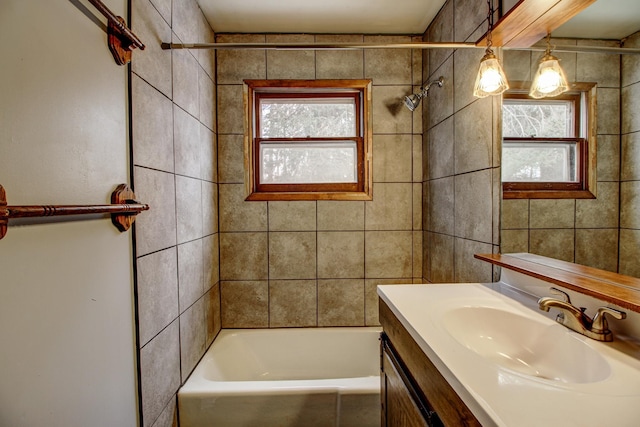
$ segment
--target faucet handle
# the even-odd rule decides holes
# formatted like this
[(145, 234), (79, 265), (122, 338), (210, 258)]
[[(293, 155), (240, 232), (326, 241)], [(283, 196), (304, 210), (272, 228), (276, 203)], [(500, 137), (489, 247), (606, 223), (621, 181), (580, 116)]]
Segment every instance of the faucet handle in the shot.
[(565, 292), (555, 287), (550, 287), (549, 289), (551, 293), (557, 295), (562, 296), (564, 301), (570, 304), (571, 304), (570, 296)]
[(621, 320), (626, 318), (626, 313), (622, 311), (608, 307), (599, 307), (595, 315), (592, 322), (592, 331), (597, 332), (605, 332), (608, 328), (608, 323), (605, 314), (610, 315), (616, 319)]

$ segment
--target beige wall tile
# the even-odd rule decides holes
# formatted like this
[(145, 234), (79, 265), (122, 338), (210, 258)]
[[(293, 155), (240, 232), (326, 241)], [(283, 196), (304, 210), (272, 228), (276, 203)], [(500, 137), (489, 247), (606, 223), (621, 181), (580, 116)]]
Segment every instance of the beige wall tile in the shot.
[(219, 187), (220, 209), (220, 231), (226, 232), (231, 231), (267, 231), (267, 202), (253, 202), (245, 201), (244, 184), (221, 184)]
[(610, 271), (616, 272), (618, 267), (618, 229), (576, 229), (575, 262), (581, 264)]
[(200, 122), (212, 130), (216, 129), (215, 124), (215, 108), (216, 104), (215, 99), (215, 85), (210, 76), (201, 68), (199, 68), (199, 90), (198, 94), (199, 108), (199, 112), (198, 117)]
[[(260, 50), (247, 50), (223, 49), (217, 51), (217, 82), (220, 84), (242, 84), (243, 79), (266, 79), (266, 51)], [(217, 36), (217, 43), (264, 43), (266, 39), (265, 35), (255, 34), (221, 34)]]
[(202, 190), (202, 222), (203, 226), (202, 235), (209, 235), (218, 231), (218, 216), (217, 212), (218, 198), (218, 187), (216, 184), (204, 181), (201, 181)]
[(430, 225), (429, 230), (440, 233), (454, 234), (454, 177), (449, 177), (430, 181), (428, 206), (429, 206)]
[(267, 232), (263, 233), (220, 233), (220, 280), (266, 280), (268, 277), (268, 255)]
[(423, 172), (422, 167), (423, 158), (422, 139), (422, 135), (421, 133), (417, 135), (415, 133), (412, 137), (412, 182), (422, 182), (422, 176)]
[(323, 278), (364, 278), (364, 232), (320, 232), (317, 234), (318, 256), (318, 277)]
[(412, 135), (406, 134), (392, 134), (390, 135), (374, 135), (373, 140), (373, 178), (374, 182), (412, 182), (412, 155), (413, 149), (412, 145), (413, 141)]
[(158, 250), (167, 248), (176, 244), (176, 212), (175, 197), (169, 196), (175, 194), (175, 184), (174, 175), (162, 172), (139, 167), (135, 167), (134, 171), (136, 198), (154, 207), (136, 219), (136, 245), (138, 257)]
[(243, 101), (243, 85), (222, 85), (218, 84), (217, 88), (218, 134), (244, 134), (244, 125), (243, 120), (244, 116)]
[(317, 326), (317, 284), (315, 280), (271, 280), (269, 283), (269, 309), (270, 327), (302, 327)]
[[(340, 51), (324, 50), (320, 50), (316, 52), (316, 78), (321, 79), (359, 79), (364, 78), (364, 50), (344, 50)], [(364, 36), (360, 35), (315, 35), (315, 42), (320, 44), (341, 43), (363, 43)]]
[(410, 279), (412, 276), (412, 231), (367, 231), (365, 234), (365, 278), (406, 278)]
[(221, 135), (218, 139), (219, 142), (218, 146), (219, 166), (218, 164), (219, 180), (220, 183), (243, 183), (244, 179), (244, 139), (243, 135)]
[(464, 283), (472, 282), (489, 283), (493, 281), (492, 272), (492, 265), (486, 262), (474, 258), (475, 254), (481, 253), (485, 254), (492, 253), (492, 245), (488, 243), (483, 243), (465, 239), (455, 238), (455, 257), (454, 261), (455, 275), (454, 273), (455, 282)]
[(576, 200), (576, 228), (610, 228), (618, 226), (619, 186), (618, 182), (597, 182), (597, 199), (580, 199)]
[(492, 194), (492, 173), (491, 169), (487, 169), (476, 172), (465, 174), (455, 176), (455, 211), (454, 215), (455, 221), (455, 235), (461, 237), (481, 241), (488, 243), (492, 242), (493, 201)]
[(512, 230), (508, 229), (504, 229), (501, 233), (501, 238), (500, 253), (514, 253), (529, 252), (529, 229), (516, 229)]
[(177, 391), (181, 383), (180, 368), (180, 351), (179, 322), (175, 320), (148, 343), (140, 349), (140, 362), (141, 381), (140, 385), (141, 395), (141, 409), (145, 415), (146, 422), (144, 426), (151, 426), (153, 421), (160, 415), (165, 405)]
[[(311, 50), (267, 50), (267, 79), (314, 79), (316, 74), (315, 65), (315, 52)], [(266, 37), (266, 43), (314, 43), (314, 35), (268, 34)]]
[(492, 97), (485, 97), (487, 98), (479, 99), (457, 113), (454, 118), (455, 134), (454, 154), (455, 162), (455, 173), (458, 174), (488, 168), (492, 166), (492, 145), (493, 137), (491, 124), (492, 122)]
[(365, 226), (367, 230), (412, 230), (412, 183), (376, 183), (373, 187), (373, 200), (365, 202)]
[(178, 271), (179, 301), (180, 313), (182, 313), (203, 295), (204, 291), (203, 272), (204, 274), (203, 263), (202, 241), (198, 239), (178, 246), (177, 254), (178, 258)]
[(173, 138), (174, 144), (175, 166), (175, 173), (186, 176), (199, 178), (201, 174), (200, 167), (200, 125), (197, 119), (179, 107), (174, 105), (173, 109), (174, 119), (174, 133)]
[(411, 279), (395, 278), (397, 279), (365, 279), (365, 320), (366, 326), (379, 326), (379, 298), (377, 292), (377, 286), (380, 285), (407, 284), (411, 284)]
[(413, 242), (412, 265), (412, 274), (414, 278), (420, 278), (419, 282), (422, 282), (423, 270), (423, 233), (420, 229), (416, 231), (413, 231)]
[[(640, 81), (640, 58), (636, 55), (622, 55), (622, 74), (621, 78), (622, 86), (627, 86)], [(635, 48), (640, 47), (640, 32), (631, 35), (625, 40), (624, 47)]]
[(222, 328), (265, 328), (269, 327), (269, 286), (267, 281), (223, 281), (220, 283), (221, 311), (221, 323)]
[(316, 201), (275, 201), (268, 203), (268, 211), (269, 231), (310, 231), (316, 229), (317, 216), (316, 213)]
[(503, 68), (510, 82), (521, 81), (531, 81), (531, 71), (533, 67), (532, 62), (533, 61), (537, 60), (537, 58), (532, 60), (532, 52), (524, 51), (510, 50), (502, 52), (502, 60)]
[(176, 207), (177, 233), (178, 243), (183, 243), (203, 236), (202, 209), (202, 196), (201, 181), (196, 179), (176, 175), (175, 179), (176, 191)]
[(172, 56), (172, 80), (173, 94), (172, 98), (174, 103), (179, 106), (193, 116), (198, 117), (199, 113), (199, 78), (198, 73), (200, 68), (196, 59), (193, 55), (190, 50), (184, 50), (179, 49), (175, 50), (171, 50)]
[(439, 67), (433, 70), (433, 79), (438, 78), (440, 76), (444, 76), (446, 80), (442, 87), (435, 87), (432, 91), (430, 90), (428, 98), (425, 102), (428, 113), (428, 118), (425, 122), (427, 128), (431, 128), (453, 114), (454, 92), (454, 85), (451, 80), (454, 70), (453, 63), (453, 57), (451, 56)]
[(559, 199), (555, 200), (549, 199), (535, 199), (530, 201), (529, 222), (531, 228), (573, 228), (575, 225), (575, 200), (571, 199)]
[(131, 70), (169, 98), (172, 98), (172, 69), (171, 65), (172, 57), (171, 50), (163, 50), (160, 45), (160, 41), (168, 41), (172, 39), (171, 28), (149, 1), (134, 1), (131, 6), (131, 30), (142, 40), (154, 40), (158, 43), (146, 43), (146, 48), (143, 55), (136, 55), (136, 60), (131, 62)]
[(506, 199), (502, 201), (502, 215), (501, 217), (503, 229), (521, 229), (528, 228), (529, 224), (529, 200), (523, 199)]
[(620, 210), (620, 226), (624, 228), (640, 229), (640, 181), (629, 181), (627, 182), (622, 182), (620, 187), (621, 191)]
[(317, 250), (316, 247), (316, 233), (312, 232), (271, 232), (269, 235), (269, 279), (315, 279), (317, 274), (316, 269)]
[[(620, 157), (621, 143), (619, 135), (597, 135), (597, 167), (596, 176), (598, 181), (617, 181), (621, 179), (620, 172)], [(624, 143), (624, 135), (623, 138), (623, 145)]]
[(428, 142), (429, 148), (428, 155), (430, 160), (429, 177), (432, 179), (454, 175), (454, 117), (449, 117), (429, 130), (428, 135), (429, 135)]
[[(585, 82), (596, 82), (599, 87), (620, 87), (620, 55), (584, 53), (578, 53), (576, 67), (576, 81)], [(590, 40), (577, 40), (577, 46), (586, 46), (619, 47), (620, 42), (588, 39)]]
[(624, 181), (631, 180), (640, 180), (640, 132), (622, 135), (622, 157), (621, 174), (620, 179)]
[(420, 230), (422, 227), (422, 183), (416, 183), (412, 185), (413, 193), (413, 204), (412, 208), (413, 212), (413, 230)]
[[(455, 0), (454, 16), (455, 30), (453, 41), (467, 41), (471, 35), (475, 32), (477, 27), (481, 26), (485, 26), (484, 30), (486, 31), (486, 15), (489, 9), (485, 6), (483, 13), (470, 13), (470, 11), (475, 12), (481, 6), (474, 0)], [(477, 40), (477, 38), (472, 40), (473, 41)]]
[(637, 261), (640, 259), (640, 230), (635, 230), (621, 229), (620, 232), (619, 273), (636, 277), (640, 277), (640, 262)]
[(171, 100), (133, 73), (131, 77), (132, 91), (132, 134), (133, 158), (136, 165), (149, 167), (155, 169), (170, 172), (174, 172), (173, 139), (173, 113)]
[(318, 326), (365, 326), (365, 321), (364, 284), (364, 280), (360, 279), (330, 279), (330, 280), (318, 280)]
[[(450, 1), (445, 3), (430, 25), (426, 33), (427, 37), (427, 41), (434, 42), (446, 42), (454, 40), (454, 2)], [(453, 50), (444, 49), (429, 50), (429, 69), (430, 73), (434, 73), (436, 69), (442, 65), (448, 57), (453, 54)]]
[(202, 239), (203, 249), (203, 267), (204, 289), (208, 290), (217, 283), (219, 282), (220, 273), (219, 258), (219, 235), (217, 234), (207, 236)]
[(205, 309), (206, 339), (205, 346), (208, 348), (221, 329), (221, 312), (220, 289), (220, 284), (217, 282), (213, 288), (205, 294)]
[(331, 230), (335, 231), (342, 230), (364, 230), (364, 220), (365, 202), (353, 201), (317, 201), (318, 223), (318, 230)]
[[(368, 49), (364, 51), (364, 64), (365, 76), (372, 78), (374, 85), (403, 85), (412, 83), (412, 63), (411, 50), (407, 49)], [(364, 42), (381, 44), (390, 43), (410, 43), (412, 39), (408, 36), (374, 36), (364, 35)]]
[[(467, 86), (466, 90), (460, 90), (471, 82), (475, 82), (479, 64), (485, 52), (480, 49), (460, 49), (455, 51), (454, 56), (454, 64), (455, 74), (452, 76), (444, 76), (448, 78), (447, 83), (452, 84), (459, 89), (454, 91), (454, 111), (459, 111), (475, 101), (485, 104), (491, 102), (491, 97), (483, 101), (473, 96), (472, 86)], [(491, 123), (491, 119), (481, 124), (476, 124), (476, 126), (484, 124), (484, 128), (491, 129), (487, 124)], [(473, 121), (468, 124), (473, 125)], [(489, 108), (489, 113), (492, 111)]]
[(180, 330), (181, 376), (183, 384), (187, 380), (188, 376), (195, 367), (205, 350), (206, 333), (204, 305), (204, 299), (200, 298), (180, 316)]
[[(597, 134), (619, 134), (620, 130), (620, 89), (604, 88), (597, 88)], [(624, 107), (624, 90), (622, 102)]]
[(175, 246), (165, 250), (159, 251), (137, 259), (137, 286), (139, 341), (142, 347), (179, 315), (178, 296), (177, 256)]
[(575, 229), (532, 229), (530, 232), (529, 252), (574, 263), (574, 249)]
[(204, 125), (200, 123), (200, 151), (199, 149), (200, 157), (200, 178), (207, 181), (213, 182), (217, 182), (217, 163), (216, 134)]
[(372, 106), (373, 118), (373, 134), (411, 133), (412, 125), (412, 118), (411, 114), (405, 114), (409, 111), (403, 106), (402, 99), (405, 95), (409, 95), (412, 89), (410, 85), (400, 86), (395, 85), (393, 86), (374, 86), (372, 89), (372, 98), (374, 101)]
[(454, 237), (449, 235), (434, 233), (430, 233), (430, 244), (431, 268), (429, 281), (433, 283), (449, 283), (454, 282), (455, 278), (454, 273)]
[[(640, 131), (640, 114), (636, 114), (640, 109), (640, 84), (633, 84), (622, 89), (622, 96), (621, 103), (622, 111), (627, 112), (627, 114), (623, 114), (622, 119), (622, 125), (621, 129), (623, 134)], [(630, 112), (635, 112), (635, 114), (631, 114)]]

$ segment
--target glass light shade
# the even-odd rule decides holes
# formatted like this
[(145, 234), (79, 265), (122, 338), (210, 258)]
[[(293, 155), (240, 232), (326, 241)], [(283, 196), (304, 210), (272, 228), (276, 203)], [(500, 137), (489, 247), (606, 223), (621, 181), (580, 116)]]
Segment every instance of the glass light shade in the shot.
[(508, 82), (505, 74), (497, 58), (489, 48), (484, 56), (481, 60), (474, 87), (474, 96), (481, 98), (491, 95), (500, 95), (509, 88)]
[(540, 61), (538, 68), (533, 80), (529, 94), (530, 97), (537, 99), (547, 97), (553, 97), (567, 91), (569, 87), (566, 76), (557, 58), (547, 53)]

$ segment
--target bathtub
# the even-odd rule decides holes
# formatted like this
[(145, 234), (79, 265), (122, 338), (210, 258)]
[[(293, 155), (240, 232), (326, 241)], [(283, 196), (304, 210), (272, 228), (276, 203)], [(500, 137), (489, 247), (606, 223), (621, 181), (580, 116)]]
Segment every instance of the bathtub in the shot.
[(267, 427), (272, 426), (326, 426), (355, 427), (380, 426), (380, 371), (379, 340), (380, 328), (364, 327), (347, 328), (230, 329), (222, 330), (178, 393), (180, 427), (219, 426)]

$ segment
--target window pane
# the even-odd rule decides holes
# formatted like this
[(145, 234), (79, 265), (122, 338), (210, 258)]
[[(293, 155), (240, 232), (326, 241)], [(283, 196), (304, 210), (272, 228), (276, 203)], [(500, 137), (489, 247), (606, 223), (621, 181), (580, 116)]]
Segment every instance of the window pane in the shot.
[(537, 101), (514, 99), (505, 99), (503, 105), (503, 138), (514, 138), (518, 137), (527, 138), (574, 138), (573, 105), (572, 101)]
[(357, 183), (357, 156), (356, 143), (352, 141), (336, 142), (314, 142), (305, 141), (292, 143), (278, 142), (262, 142), (260, 150), (260, 184), (293, 184), (316, 183)]
[(260, 104), (260, 136), (264, 138), (296, 138), (319, 137), (351, 137), (356, 136), (356, 105), (353, 97), (346, 98), (262, 98)]
[(577, 143), (573, 142), (548, 143), (514, 142), (503, 141), (503, 155), (502, 182), (577, 182)]

